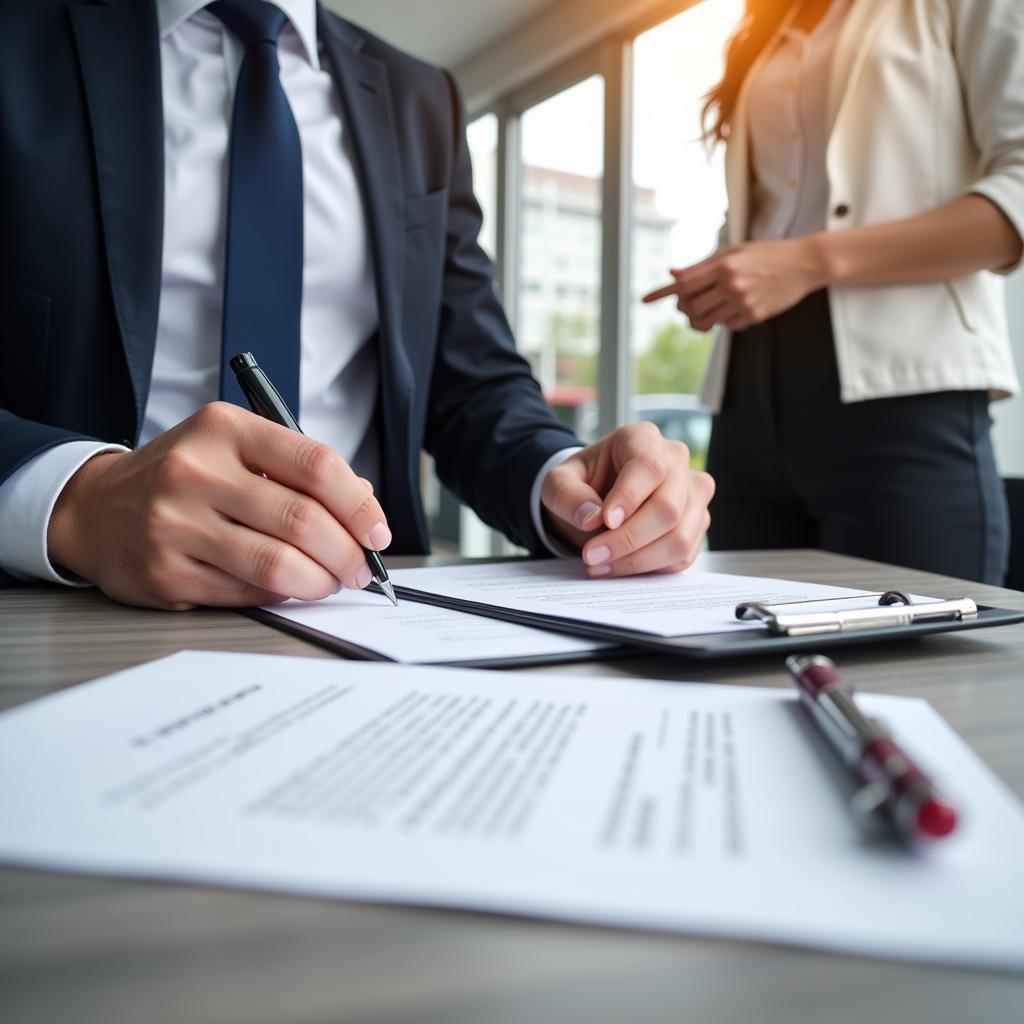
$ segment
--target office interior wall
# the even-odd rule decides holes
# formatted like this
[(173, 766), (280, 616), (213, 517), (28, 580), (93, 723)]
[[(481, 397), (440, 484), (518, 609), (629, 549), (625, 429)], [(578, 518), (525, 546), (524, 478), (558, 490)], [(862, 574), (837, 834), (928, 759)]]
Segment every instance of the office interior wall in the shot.
[(482, 49), (456, 67), (455, 71), (471, 111), (483, 110), (501, 96), (536, 78), (576, 54), (627, 27), (637, 30), (638, 23), (653, 23), (669, 18), (701, 0), (559, 0), (543, 8), (492, 44)]

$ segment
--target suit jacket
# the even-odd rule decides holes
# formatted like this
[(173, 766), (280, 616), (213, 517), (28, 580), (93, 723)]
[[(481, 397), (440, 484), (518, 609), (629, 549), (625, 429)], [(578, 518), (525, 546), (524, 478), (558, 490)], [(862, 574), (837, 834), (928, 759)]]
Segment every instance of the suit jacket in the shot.
[[(855, 0), (847, 14), (833, 55), (826, 109), (829, 138), (826, 154), (830, 196), (825, 230), (834, 231), (911, 217), (971, 192), (989, 197), (1024, 236), (1024, 4), (1019, 0)], [(985, 270), (943, 282), (898, 286), (829, 288), (829, 297), (843, 402), (947, 390), (986, 390), (998, 398), (1020, 390), (1010, 347), (1003, 282)], [(733, 246), (748, 238), (751, 172), (747, 101), (756, 64), (738, 97), (725, 157), (729, 209), (722, 241)], [(711, 358), (702, 393), (704, 404), (717, 411), (725, 389), (730, 341), (724, 331)]]
[[(158, 28), (152, 0), (36, 0), (5, 5), (0, 21), (0, 482), (30, 458), (66, 440), (92, 438), (133, 445), (138, 437), (150, 382), (160, 293), (163, 214), (163, 130)], [(557, 450), (579, 442), (553, 415), (515, 344), (494, 288), (492, 265), (475, 241), (482, 216), (473, 196), (462, 99), (448, 74), (413, 58), (320, 9), (319, 33), (351, 133), (370, 233), (379, 309), (380, 390), (376, 419), (383, 460), (380, 494), (394, 536), (394, 552), (424, 552), (429, 544), (418, 481), (420, 449), (433, 454), (441, 480), (491, 524), (528, 549), (541, 550), (528, 507), (532, 483), (543, 462)]]

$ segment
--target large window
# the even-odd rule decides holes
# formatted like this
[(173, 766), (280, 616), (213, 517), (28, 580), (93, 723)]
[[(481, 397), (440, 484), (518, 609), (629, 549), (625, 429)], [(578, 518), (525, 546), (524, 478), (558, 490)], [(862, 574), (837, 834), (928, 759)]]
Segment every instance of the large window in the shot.
[(706, 92), (721, 78), (724, 44), (742, 12), (742, 0), (718, 0), (696, 6), (638, 36), (634, 41), (632, 93), (632, 217), (630, 307), (630, 337), (633, 359), (634, 394), (630, 416), (655, 420), (665, 433), (688, 442), (697, 462), (703, 462), (709, 430), (709, 418), (698, 410), (695, 396), (710, 352), (713, 336), (692, 329), (670, 299), (644, 307), (639, 296), (670, 279), (667, 269), (696, 263), (715, 249), (726, 206), (721, 147), (711, 151), (701, 137), (700, 113)]
[(601, 329), (601, 283), (604, 84), (600, 75), (593, 75), (524, 110), (520, 119), (519, 210), (516, 264), (516, 327), (519, 349), (529, 359), (547, 397), (558, 413), (575, 427), (596, 407), (599, 341)]
[(493, 261), (497, 255), (497, 185), (498, 119), (494, 113), (487, 113), (467, 125), (467, 139), (471, 158), (475, 193), (484, 216), (478, 241)]
[[(467, 131), (477, 193), (484, 214), (480, 243), (498, 266), (498, 282), (522, 353), (526, 356), (556, 412), (587, 441), (619, 423), (639, 418), (654, 420), (666, 435), (687, 441), (699, 466), (704, 458), (711, 423), (695, 399), (713, 338), (692, 329), (670, 300), (644, 308), (639, 296), (668, 280), (668, 268), (690, 265), (713, 251), (726, 206), (721, 151), (710, 151), (701, 138), (700, 112), (705, 94), (721, 76), (724, 45), (742, 13), (744, 0), (679, 0), (677, 16), (656, 23), (637, 21), (495, 96), (486, 88)], [(498, 554), (508, 549), (466, 511), (437, 517), (450, 523), (464, 554)], [(454, 500), (440, 495), (440, 509)]]

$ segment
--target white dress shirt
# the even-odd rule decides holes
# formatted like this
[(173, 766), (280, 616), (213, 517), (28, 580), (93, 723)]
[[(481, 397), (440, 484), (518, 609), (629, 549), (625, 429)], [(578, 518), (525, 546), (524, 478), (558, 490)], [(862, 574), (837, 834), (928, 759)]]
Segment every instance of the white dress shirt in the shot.
[(847, 8), (847, 0), (833, 0), (820, 21), (809, 33), (791, 24), (783, 29), (774, 48), (752, 75), (748, 107), (752, 176), (752, 205), (749, 237), (753, 240), (799, 238), (825, 229), (829, 197), (829, 184), (826, 162), (828, 137), (827, 106), (831, 60)]
[[(203, 9), (210, 0), (157, 0), (164, 113), (165, 205), (161, 293), (151, 386), (139, 441), (142, 445), (218, 397), (229, 136), (233, 91), (244, 49), (219, 20)], [(289, 19), (278, 42), (281, 81), (298, 126), (303, 160), (304, 214), (304, 260), (301, 326), (300, 402), (304, 432), (336, 449), (363, 476), (378, 483), (380, 460), (372, 423), (377, 399), (379, 367), (376, 347), (368, 342), (379, 324), (366, 220), (340, 101), (329, 73), (321, 67), (317, 41), (315, 0), (274, 0)], [(82, 585), (60, 574), (49, 561), (45, 542), (49, 519), (62, 488), (89, 458), (101, 452), (127, 450), (118, 445), (71, 441), (41, 454), (11, 475), (0, 487), (0, 568), (15, 576)], [(534, 525), (549, 547), (540, 519), (539, 484), (548, 470), (577, 449), (568, 449), (551, 457), (539, 474), (531, 495)]]
[[(161, 296), (152, 381), (140, 439), (143, 444), (218, 397), (230, 114), (243, 48), (219, 20), (203, 9), (205, 0), (158, 0), (165, 142), (165, 210)], [(301, 326), (300, 405), (304, 432), (334, 448), (352, 463), (372, 421), (378, 386), (377, 352), (367, 341), (379, 325), (369, 244), (349, 136), (344, 128), (340, 102), (330, 74), (320, 66), (316, 38), (314, 0), (276, 0), (288, 18), (277, 43), (281, 81), (298, 127), (303, 160), (304, 254)], [(380, 468), (373, 457), (358, 469), (377, 483)]]

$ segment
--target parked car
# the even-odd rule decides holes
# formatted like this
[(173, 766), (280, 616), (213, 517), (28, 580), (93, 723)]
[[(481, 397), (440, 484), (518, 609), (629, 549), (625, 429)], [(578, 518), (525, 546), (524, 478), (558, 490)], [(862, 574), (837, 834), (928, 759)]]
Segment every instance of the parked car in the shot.
[[(632, 398), (629, 421), (650, 421), (657, 425), (665, 437), (686, 443), (697, 465), (703, 466), (711, 431), (711, 415), (699, 406), (697, 396), (682, 394), (639, 394)], [(598, 438), (598, 412), (596, 402), (588, 402), (579, 409), (576, 425), (577, 431), (582, 439), (589, 442)]]

